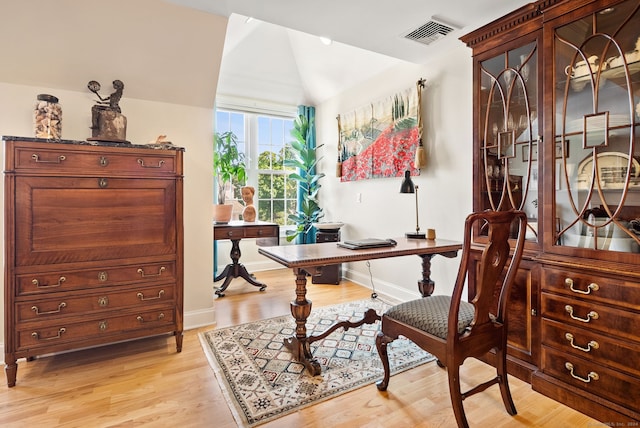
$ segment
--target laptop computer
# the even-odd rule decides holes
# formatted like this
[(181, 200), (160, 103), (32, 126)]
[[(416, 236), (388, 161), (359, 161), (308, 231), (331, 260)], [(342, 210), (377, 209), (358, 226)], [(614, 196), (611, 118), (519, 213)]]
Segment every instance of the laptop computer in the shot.
[(371, 248), (388, 247), (397, 245), (397, 242), (392, 239), (366, 238), (362, 239), (356, 240), (347, 240), (343, 242), (339, 242), (336, 244), (340, 247), (351, 249), (364, 249)]

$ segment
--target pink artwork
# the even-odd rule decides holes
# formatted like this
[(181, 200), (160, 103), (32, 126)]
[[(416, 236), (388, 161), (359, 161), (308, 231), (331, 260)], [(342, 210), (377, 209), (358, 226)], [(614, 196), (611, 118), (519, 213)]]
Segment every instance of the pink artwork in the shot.
[(391, 177), (401, 177), (407, 169), (415, 176), (420, 172), (414, 165), (415, 153), (420, 141), (421, 131), (419, 127), (419, 97), (416, 88), (411, 88), (353, 111), (340, 117), (340, 139), (342, 167), (341, 181), (351, 181), (374, 178)]

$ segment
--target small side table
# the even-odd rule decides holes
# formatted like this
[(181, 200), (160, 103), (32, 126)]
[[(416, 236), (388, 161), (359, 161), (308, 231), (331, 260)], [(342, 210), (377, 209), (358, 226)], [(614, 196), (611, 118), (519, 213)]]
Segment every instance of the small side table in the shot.
[(241, 239), (246, 238), (257, 238), (257, 244), (269, 246), (279, 245), (279, 225), (275, 223), (264, 222), (260, 221), (252, 222), (234, 221), (224, 224), (214, 224), (214, 240), (223, 240), (227, 239), (231, 240), (232, 244), (230, 255), (232, 263), (228, 264), (220, 274), (214, 278), (214, 283), (224, 279), (222, 286), (216, 289), (215, 294), (219, 297), (223, 297), (225, 291), (234, 278), (241, 277), (251, 284), (259, 288), (260, 291), (264, 291), (268, 285), (256, 280), (254, 275), (250, 274), (245, 267), (239, 261), (241, 254), (239, 244)]

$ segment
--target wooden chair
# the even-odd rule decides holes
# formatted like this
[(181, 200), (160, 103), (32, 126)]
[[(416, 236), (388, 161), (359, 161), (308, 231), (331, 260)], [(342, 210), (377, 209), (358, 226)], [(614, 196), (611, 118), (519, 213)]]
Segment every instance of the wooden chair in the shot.
[[(436, 357), (440, 366), (447, 368), (452, 405), (459, 427), (468, 427), (462, 401), (466, 398), (485, 389), (494, 384), (499, 384), (503, 402), (509, 415), (517, 414), (509, 389), (506, 368), (507, 306), (510, 289), (523, 253), (526, 227), (526, 216), (524, 212), (511, 210), (498, 212), (488, 211), (469, 215), (465, 222), (465, 233), (460, 266), (452, 296), (431, 296), (407, 302), (392, 307), (383, 314), (381, 329), (376, 339), (377, 348), (384, 367), (384, 378), (376, 384), (380, 391), (386, 391), (389, 382), (390, 372), (387, 345), (401, 335), (411, 340), (420, 347)], [(463, 393), (460, 388), (459, 369), (467, 357), (481, 357), (491, 350), (496, 352), (496, 377)], [(474, 264), (470, 255), (473, 228), (476, 223), (487, 231), (488, 242), (483, 248), (479, 264)], [(475, 269), (476, 285), (476, 294), (471, 302), (462, 301), (462, 294), (471, 269)], [(509, 239), (513, 223), (517, 228), (517, 236), (512, 253)]]

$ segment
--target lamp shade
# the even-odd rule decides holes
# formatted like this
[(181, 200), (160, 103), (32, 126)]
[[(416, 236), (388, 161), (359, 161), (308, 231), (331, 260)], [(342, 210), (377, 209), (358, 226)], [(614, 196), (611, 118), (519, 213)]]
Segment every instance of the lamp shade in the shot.
[(410, 171), (406, 169), (404, 179), (401, 185), (400, 192), (401, 193), (415, 193), (415, 186), (410, 176)]

